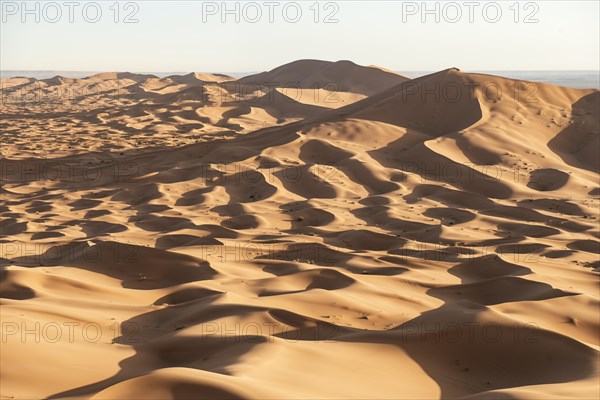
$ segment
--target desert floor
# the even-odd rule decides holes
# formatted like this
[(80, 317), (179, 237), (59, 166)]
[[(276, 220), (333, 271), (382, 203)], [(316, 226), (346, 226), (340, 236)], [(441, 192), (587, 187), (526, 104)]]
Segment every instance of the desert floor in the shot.
[(59, 398), (129, 399), (206, 398), (305, 399), (590, 399), (599, 398), (600, 144), (600, 92), (460, 72), (454, 68), (413, 80), (377, 67), (304, 60), (238, 80), (220, 74), (192, 74), (165, 78), (127, 73), (105, 73), (82, 79), (2, 79), (1, 157), (1, 399)]

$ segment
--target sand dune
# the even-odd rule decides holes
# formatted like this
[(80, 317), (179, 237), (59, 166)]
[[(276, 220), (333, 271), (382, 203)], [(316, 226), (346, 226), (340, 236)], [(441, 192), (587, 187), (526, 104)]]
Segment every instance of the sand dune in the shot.
[(241, 78), (238, 82), (245, 84), (269, 85), (273, 87), (285, 88), (324, 89), (336, 92), (346, 92), (371, 95), (386, 89), (392, 86), (410, 80), (405, 76), (373, 66), (365, 67), (346, 60), (334, 62), (315, 60), (299, 60), (281, 66), (269, 71)]
[[(3, 144), (1, 154), (8, 157), (24, 157), (51, 154), (55, 157), (88, 151), (106, 151), (115, 148), (128, 151), (189, 144), (225, 136), (229, 137), (276, 125), (281, 125), (317, 115), (327, 110), (343, 107), (362, 99), (368, 94), (407, 80), (402, 76), (373, 67), (361, 67), (349, 62), (315, 62), (312, 67), (295, 63), (283, 66), (285, 74), (258, 74), (238, 80), (224, 74), (192, 73), (182, 76), (174, 75), (159, 79), (155, 75), (110, 72), (79, 79), (58, 76), (42, 80), (23, 78), (1, 79), (4, 118), (1, 122)], [(302, 73), (301, 85), (289, 87), (275, 85), (271, 79), (287, 78)], [(39, 137), (35, 132), (45, 129), (47, 136)], [(107, 145), (111, 139), (118, 143)]]
[[(45, 103), (26, 109), (13, 103), (3, 106), (1, 283), (3, 335), (0, 373), (2, 398), (95, 398), (417, 399), (448, 398), (489, 399), (587, 399), (599, 397), (598, 282), (600, 243), (600, 189), (598, 180), (599, 92), (532, 83), (450, 69), (410, 81), (383, 70), (342, 62), (301, 61), (241, 80), (195, 74), (165, 78), (104, 73), (76, 82), (83, 85), (107, 85), (101, 96), (52, 109)], [(279, 89), (262, 89), (220, 102), (217, 98), (241, 94), (238, 84), (267, 80), (321, 82), (335, 78), (351, 104), (329, 107), (320, 102), (301, 101)], [(137, 94), (109, 102), (113, 81)], [(27, 92), (37, 81), (18, 78), (11, 85)], [(46, 90), (68, 84), (55, 78), (39, 83)], [(211, 88), (203, 102), (201, 87)]]

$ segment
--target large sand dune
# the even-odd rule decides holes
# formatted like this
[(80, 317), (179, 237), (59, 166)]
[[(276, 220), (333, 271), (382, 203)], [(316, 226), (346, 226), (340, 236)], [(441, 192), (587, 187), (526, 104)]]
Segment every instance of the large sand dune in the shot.
[[(600, 227), (599, 146), (600, 93), (462, 72), (453, 68), (411, 81), (378, 68), (308, 60), (239, 80), (210, 73), (163, 78), (130, 74), (102, 74), (75, 81), (59, 77), (43, 81), (17, 77), (3, 81), (14, 101), (2, 105), (2, 313), (3, 335), (0, 370), (2, 399), (85, 398), (427, 399), (442, 398), (497, 399), (598, 399)], [(58, 92), (73, 84), (98, 91), (71, 101), (31, 103), (26, 94)], [(314, 100), (313, 83), (335, 83), (345, 103), (332, 106)], [(298, 82), (309, 91), (294, 99), (283, 85), (263, 85), (272, 80)], [(245, 89), (259, 82), (254, 92)]]
[(240, 83), (266, 85), (284, 88), (327, 89), (339, 92), (348, 92), (366, 95), (371, 95), (395, 85), (409, 80), (408, 78), (393, 72), (372, 66), (367, 67), (358, 65), (348, 60), (333, 62), (315, 60), (299, 60), (281, 66), (269, 71), (249, 76), (239, 79)]

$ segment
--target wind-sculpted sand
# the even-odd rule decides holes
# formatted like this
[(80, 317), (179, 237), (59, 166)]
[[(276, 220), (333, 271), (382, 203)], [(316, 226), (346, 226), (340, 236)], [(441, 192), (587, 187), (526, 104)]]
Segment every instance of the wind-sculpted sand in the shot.
[[(2, 399), (56, 398), (133, 399), (195, 398), (314, 399), (438, 399), (598, 399), (600, 246), (599, 127), (600, 93), (449, 70), (412, 80), (380, 69), (341, 62), (301, 61), (240, 80), (220, 75), (194, 74), (165, 78), (128, 74), (102, 74), (74, 82), (63, 78), (40, 81), (16, 77), (2, 82), (11, 100), (2, 105), (2, 343), (0, 377)], [(68, 101), (32, 103), (27, 94), (65, 90), (69, 84), (101, 91)], [(340, 101), (329, 104), (314, 96), (324, 92)]]

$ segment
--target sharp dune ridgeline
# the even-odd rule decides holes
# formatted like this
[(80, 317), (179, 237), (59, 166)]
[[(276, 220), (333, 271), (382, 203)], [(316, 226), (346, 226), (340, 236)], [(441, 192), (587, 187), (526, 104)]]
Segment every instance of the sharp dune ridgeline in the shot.
[(378, 67), (363, 67), (347, 61), (302, 60), (239, 79), (213, 72), (164, 77), (129, 73), (102, 73), (78, 80), (62, 77), (40, 80), (25, 77), (2, 79), (1, 297), (2, 343), (0, 375), (2, 399), (61, 398), (227, 399), (590, 399), (599, 397), (599, 357), (600, 187), (599, 182), (600, 92), (463, 72), (454, 67), (413, 80)]

